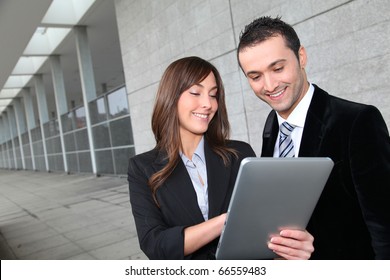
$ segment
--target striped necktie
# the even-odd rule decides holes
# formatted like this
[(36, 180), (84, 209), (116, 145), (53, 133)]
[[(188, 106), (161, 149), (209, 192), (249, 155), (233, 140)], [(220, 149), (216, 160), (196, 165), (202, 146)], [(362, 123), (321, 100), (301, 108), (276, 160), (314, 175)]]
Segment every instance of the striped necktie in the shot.
[(287, 122), (283, 122), (280, 126), (279, 150), (279, 157), (293, 157), (295, 156), (294, 151), (294, 147), (293, 142), (291, 138), (291, 133), (294, 129), (296, 127), (292, 125)]

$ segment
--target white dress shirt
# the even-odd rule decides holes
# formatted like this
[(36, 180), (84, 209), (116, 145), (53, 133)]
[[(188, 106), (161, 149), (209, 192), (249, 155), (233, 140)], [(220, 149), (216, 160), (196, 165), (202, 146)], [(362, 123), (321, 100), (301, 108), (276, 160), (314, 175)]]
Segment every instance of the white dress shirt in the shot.
[(194, 189), (196, 193), (199, 207), (205, 220), (208, 220), (209, 205), (208, 200), (208, 190), (207, 173), (205, 157), (204, 152), (204, 139), (203, 136), (195, 151), (192, 157), (192, 160), (187, 158), (183, 153), (179, 153), (182, 159), (190, 176)]
[[(292, 111), (287, 120), (284, 119), (277, 113), (278, 122), (279, 126), (286, 121), (290, 124), (296, 126), (292, 132), (291, 131), (291, 136), (294, 146), (295, 157), (298, 157), (304, 127), (307, 114), (314, 92), (314, 86), (311, 84), (309, 84), (309, 88), (305, 95), (294, 110)], [(273, 157), (279, 157), (279, 142), (280, 130), (275, 145)]]

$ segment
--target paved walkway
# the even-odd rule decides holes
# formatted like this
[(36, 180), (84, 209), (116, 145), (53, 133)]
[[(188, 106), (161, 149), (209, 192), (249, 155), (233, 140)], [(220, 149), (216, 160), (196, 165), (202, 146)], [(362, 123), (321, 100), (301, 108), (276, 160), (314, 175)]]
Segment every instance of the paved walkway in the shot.
[(86, 175), (69, 175), (57, 173), (0, 170), (0, 259), (54, 259), (58, 260), (73, 259), (79, 259), (92, 260), (96, 259), (109, 260), (138, 259), (147, 259), (139, 248), (135, 227), (131, 212), (126, 178), (112, 177), (103, 176), (98, 178), (90, 174)]

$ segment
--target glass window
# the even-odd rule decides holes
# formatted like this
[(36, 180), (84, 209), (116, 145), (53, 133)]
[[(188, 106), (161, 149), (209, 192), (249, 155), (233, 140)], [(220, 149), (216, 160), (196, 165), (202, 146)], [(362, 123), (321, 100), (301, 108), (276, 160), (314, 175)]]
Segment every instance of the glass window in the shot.
[(111, 137), (113, 147), (120, 146), (122, 146), (133, 145), (133, 141), (131, 125), (130, 118), (126, 117), (121, 119), (113, 121), (110, 124)]
[(83, 130), (76, 131), (75, 134), (77, 149), (78, 151), (83, 150), (89, 150), (89, 142), (88, 138), (87, 129), (81, 129)]
[(86, 118), (84, 105), (83, 107), (77, 108), (75, 111), (75, 119), (76, 129), (86, 127)]
[(89, 104), (91, 119), (92, 124), (100, 123), (100, 122), (108, 120), (107, 119), (107, 113), (105, 104), (104, 100), (104, 96), (96, 100), (89, 103)]
[(123, 87), (107, 95), (109, 111), (110, 118), (114, 118), (125, 115), (129, 114), (127, 96), (125, 87)]
[(38, 141), (33, 144), (34, 155), (37, 156), (45, 154), (43, 152), (43, 146), (42, 141)]
[(119, 175), (123, 174), (127, 174), (128, 170), (127, 171), (128, 165), (128, 160), (135, 155), (135, 151), (133, 147), (129, 148), (121, 149), (115, 149), (113, 150), (114, 154), (114, 158), (116, 171), (115, 173)]
[(73, 130), (75, 126), (73, 124), (73, 111), (71, 111), (61, 116), (62, 124), (63, 128), (63, 132), (68, 132)]
[(25, 157), (25, 159), (26, 169), (31, 170), (33, 169), (32, 162), (32, 158), (30, 157)]
[(88, 173), (92, 172), (91, 156), (90, 152), (83, 152), (81, 153), (77, 153), (79, 162), (79, 172), (84, 172)]
[(24, 156), (27, 157), (31, 157), (31, 152), (30, 145), (24, 145), (23, 148)]
[(106, 150), (108, 151), (96, 151), (95, 155), (97, 164), (97, 172), (103, 174), (114, 174), (113, 162), (112, 155), (112, 151), (110, 150)]
[(75, 154), (67, 154), (66, 157), (67, 157), (68, 169), (71, 172), (79, 172), (79, 167), (77, 154), (73, 153)]
[(65, 149), (67, 153), (68, 152), (75, 151), (76, 149), (74, 135), (74, 133), (69, 133), (64, 135)]
[(22, 134), (22, 141), (23, 145), (30, 143), (29, 142), (29, 137), (27, 132), (26, 132)]
[(37, 127), (35, 128), (31, 131), (32, 135), (32, 141), (34, 142), (42, 139), (41, 131), (40, 127)]
[(96, 149), (103, 148), (111, 147), (110, 138), (109, 136), (108, 123), (103, 123), (103, 124), (96, 126), (92, 128), (94, 140), (95, 147)]

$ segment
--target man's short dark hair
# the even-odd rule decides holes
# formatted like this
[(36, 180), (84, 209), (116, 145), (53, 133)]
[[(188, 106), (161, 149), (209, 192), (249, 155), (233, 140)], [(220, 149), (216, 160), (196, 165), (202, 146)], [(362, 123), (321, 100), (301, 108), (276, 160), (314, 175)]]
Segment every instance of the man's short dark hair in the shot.
[(292, 26), (288, 24), (281, 20), (281, 17), (272, 18), (268, 16), (264, 16), (256, 19), (246, 26), (240, 35), (239, 40), (239, 44), (237, 50), (237, 56), (244, 49), (248, 47), (252, 47), (272, 37), (280, 35), (283, 37), (287, 47), (291, 49), (299, 60), (300, 41), (298, 36)]

